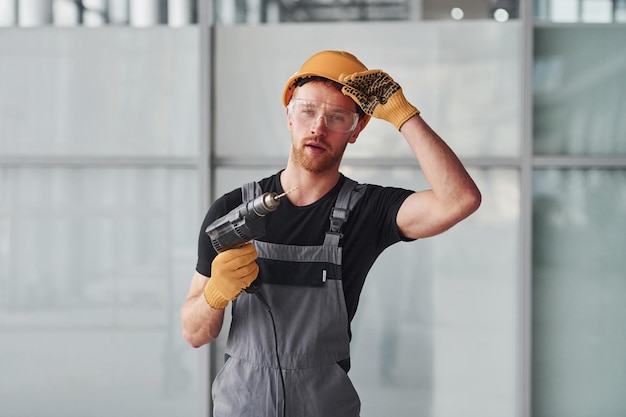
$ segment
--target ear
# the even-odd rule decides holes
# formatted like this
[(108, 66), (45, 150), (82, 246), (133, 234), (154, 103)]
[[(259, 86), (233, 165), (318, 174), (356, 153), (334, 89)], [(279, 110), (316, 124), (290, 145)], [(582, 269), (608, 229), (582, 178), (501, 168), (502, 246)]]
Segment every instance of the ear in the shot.
[(289, 116), (288, 109), (286, 109), (286, 113), (285, 113), (287, 120), (287, 126), (289, 131), (292, 131), (293, 127), (292, 121), (290, 117)]
[(358, 123), (354, 130), (351, 134), (349, 138), (348, 142), (352, 144), (356, 142), (357, 138), (361, 131), (363, 126), (363, 120), (364, 119), (360, 118)]

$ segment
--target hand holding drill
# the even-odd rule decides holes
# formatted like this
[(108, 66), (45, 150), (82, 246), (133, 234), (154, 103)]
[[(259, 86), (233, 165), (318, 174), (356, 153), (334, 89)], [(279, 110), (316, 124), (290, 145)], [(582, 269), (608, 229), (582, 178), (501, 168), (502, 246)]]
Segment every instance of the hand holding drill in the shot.
[(240, 247), (227, 250), (218, 254), (212, 264), (211, 276), (204, 288), (204, 294), (206, 302), (215, 309), (224, 309), (228, 304), (228, 302), (234, 300), (245, 288), (249, 287), (257, 277), (259, 270), (256, 260), (258, 256), (256, 249), (252, 243), (247, 243)]
[(211, 306), (217, 309), (223, 309), (244, 290), (250, 293), (257, 291), (259, 287), (258, 283), (253, 284), (259, 272), (259, 268), (256, 262), (258, 254), (251, 240), (260, 238), (265, 232), (267, 214), (276, 210), (282, 197), (294, 189), (279, 195), (272, 192), (267, 192), (252, 200), (243, 203), (209, 225), (205, 231), (210, 238), (213, 247), (218, 254), (213, 260), (212, 265), (211, 277), (203, 289), (206, 302)]

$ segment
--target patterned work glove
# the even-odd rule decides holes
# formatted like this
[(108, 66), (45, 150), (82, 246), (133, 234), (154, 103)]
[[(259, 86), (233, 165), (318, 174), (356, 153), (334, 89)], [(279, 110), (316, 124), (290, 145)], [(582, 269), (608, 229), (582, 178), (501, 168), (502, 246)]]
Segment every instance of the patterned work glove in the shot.
[(257, 278), (259, 268), (255, 261), (257, 260), (258, 254), (253, 244), (249, 243), (239, 248), (234, 248), (218, 254), (214, 259), (212, 263), (211, 276), (204, 288), (204, 294), (206, 302), (212, 307), (218, 309), (223, 309), (227, 306), (228, 302), (233, 300)]
[(374, 117), (385, 120), (391, 123), (399, 130), (405, 122), (413, 116), (420, 113), (418, 109), (409, 103), (403, 94), (401, 87), (386, 73), (381, 70), (369, 70), (350, 74), (340, 74), (339, 81), (346, 85), (342, 89), (343, 94), (352, 98), (368, 114)]

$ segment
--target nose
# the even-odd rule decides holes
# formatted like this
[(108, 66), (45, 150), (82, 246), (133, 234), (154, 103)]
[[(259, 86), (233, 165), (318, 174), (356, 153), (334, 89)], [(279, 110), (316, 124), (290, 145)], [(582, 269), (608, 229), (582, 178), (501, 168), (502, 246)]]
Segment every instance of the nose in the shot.
[(312, 126), (311, 127), (311, 131), (314, 132), (319, 132), (320, 130), (324, 131), (327, 129), (327, 125), (326, 120), (324, 115), (319, 115), (314, 121)]

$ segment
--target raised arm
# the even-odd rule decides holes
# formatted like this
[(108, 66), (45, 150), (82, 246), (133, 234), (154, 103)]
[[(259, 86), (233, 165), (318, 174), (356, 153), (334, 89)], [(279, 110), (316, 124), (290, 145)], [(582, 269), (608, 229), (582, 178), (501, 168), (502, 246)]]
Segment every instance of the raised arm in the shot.
[(408, 197), (400, 208), (397, 218), (398, 227), (405, 237), (414, 239), (432, 236), (447, 230), (477, 210), (481, 202), (481, 194), (459, 159), (447, 145), (427, 124), (421, 117), (418, 109), (407, 101), (400, 86), (386, 73), (378, 69), (341, 75), (340, 79), (344, 84), (342, 92), (357, 102), (364, 111), (374, 117), (385, 120), (394, 125), (406, 139), (416, 158), (431, 188), (427, 190), (417, 192)]
[(443, 140), (437, 135), (419, 115), (415, 115), (402, 125), (400, 130), (414, 153), (422, 171), (431, 188), (427, 190), (417, 192), (409, 196), (400, 208), (397, 218), (398, 227), (404, 236), (410, 238), (422, 238), (436, 235), (447, 230), (477, 210), (481, 202), (481, 194), (474, 182), (459, 159)]

